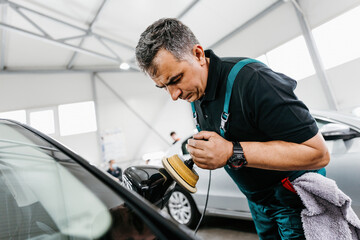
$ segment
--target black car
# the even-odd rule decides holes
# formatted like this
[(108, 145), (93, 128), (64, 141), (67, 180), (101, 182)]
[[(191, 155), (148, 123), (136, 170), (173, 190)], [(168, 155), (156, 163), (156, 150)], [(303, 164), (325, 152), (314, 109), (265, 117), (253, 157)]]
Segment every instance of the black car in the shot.
[[(159, 171), (153, 172), (152, 181), (142, 186), (146, 190), (146, 200), (134, 192), (123, 186), (76, 154), (49, 137), (25, 125), (9, 120), (0, 119), (0, 239), (31, 239), (35, 240), (46, 239), (186, 239), (196, 238), (189, 229), (176, 223), (154, 206), (151, 202), (160, 207), (165, 205), (174, 184), (164, 179)], [(132, 180), (132, 185), (137, 182)], [(136, 179), (136, 174), (132, 177)]]

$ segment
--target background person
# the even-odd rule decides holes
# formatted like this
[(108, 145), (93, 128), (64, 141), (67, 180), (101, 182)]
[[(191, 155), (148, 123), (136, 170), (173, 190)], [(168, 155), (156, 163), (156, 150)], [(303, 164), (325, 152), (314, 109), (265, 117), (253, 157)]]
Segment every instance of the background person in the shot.
[(225, 126), (226, 132), (222, 138), (220, 128), (226, 90), (227, 77), (234, 65), (244, 58), (220, 58), (211, 50), (205, 51), (189, 28), (176, 19), (160, 19), (148, 27), (141, 35), (136, 50), (136, 57), (141, 69), (149, 75), (158, 87), (166, 90), (173, 100), (181, 99), (194, 103), (198, 123), (201, 131), (188, 141), (188, 150), (196, 165), (205, 169), (213, 169), (224, 167), (240, 189), (247, 197), (256, 228), (260, 239), (305, 239), (300, 216), (303, 205), (298, 195), (283, 187), (281, 180), (293, 180), (308, 171), (325, 173), (323, 167), (327, 165), (330, 157), (324, 140), (306, 106), (294, 94), (296, 81), (283, 74), (274, 72), (262, 63), (249, 63), (235, 77), (229, 109), (230, 115)]
[(174, 141), (172, 144), (174, 144), (180, 140), (181, 139), (177, 136), (176, 132), (172, 131), (170, 134), (170, 135)]
[(118, 178), (121, 182), (122, 180), (122, 170), (115, 162), (115, 160), (110, 160), (109, 163), (109, 167), (107, 171), (109, 173), (116, 178)]

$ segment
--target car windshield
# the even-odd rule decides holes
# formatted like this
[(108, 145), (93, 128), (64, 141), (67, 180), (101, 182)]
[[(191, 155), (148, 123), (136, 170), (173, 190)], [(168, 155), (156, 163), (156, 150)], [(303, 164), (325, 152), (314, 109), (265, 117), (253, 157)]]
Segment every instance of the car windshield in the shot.
[[(17, 124), (0, 120), (0, 239), (62, 239), (66, 238), (75, 239), (122, 239), (133, 238), (134, 234), (138, 234), (141, 221), (124, 203), (122, 199), (94, 176), (72, 159), (43, 139)], [(146, 228), (142, 227), (140, 233), (144, 233)]]

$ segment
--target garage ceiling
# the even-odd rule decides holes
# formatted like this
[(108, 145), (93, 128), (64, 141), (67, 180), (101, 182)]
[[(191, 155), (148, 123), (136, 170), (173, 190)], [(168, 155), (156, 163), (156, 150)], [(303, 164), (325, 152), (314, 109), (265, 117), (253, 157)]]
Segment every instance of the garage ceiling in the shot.
[[(3, 73), (41, 71), (122, 71), (119, 67), (121, 63), (125, 62), (129, 64), (132, 70), (138, 71), (134, 58), (134, 49), (140, 35), (149, 24), (162, 17), (175, 17), (180, 19), (192, 29), (199, 40), (205, 48), (218, 48), (222, 53), (234, 52), (247, 53), (245, 48), (225, 47), (230, 45), (234, 46), (245, 37), (241, 33), (260, 19), (269, 25), (269, 20), (264, 21), (265, 16), (273, 14), (271, 22), (282, 24), (286, 27), (296, 23), (296, 16), (294, 10), (295, 1), (269, 0), (246, 1), (242, 0), (226, 0), (222, 1), (212, 0), (133, 0), (129, 1), (111, 0), (0, 0), (1, 13), (0, 22), (0, 69)], [(310, 25), (315, 26), (360, 3), (359, 1), (351, 0), (338, 1), (334, 0), (298, 1)], [(280, 30), (282, 34), (276, 34), (277, 40), (271, 41), (275, 36), (269, 36), (268, 40), (262, 36), (258, 38), (264, 41), (257, 43), (270, 48), (301, 33), (300, 27), (292, 28), (287, 31)], [(282, 11), (294, 16), (292, 20), (289, 16), (287, 22), (276, 16), (275, 11)], [(256, 45), (251, 47), (253, 54), (265, 50)], [(270, 29), (256, 29), (252, 32), (266, 32)], [(326, 11), (321, 10), (326, 6)], [(266, 46), (265, 41), (270, 44)]]

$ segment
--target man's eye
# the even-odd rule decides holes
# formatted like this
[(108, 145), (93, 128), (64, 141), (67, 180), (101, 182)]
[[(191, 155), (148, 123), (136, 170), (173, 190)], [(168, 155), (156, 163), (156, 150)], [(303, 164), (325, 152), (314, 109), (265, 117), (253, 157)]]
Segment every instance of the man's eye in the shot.
[(172, 81), (169, 85), (172, 84), (170, 85), (177, 84), (179, 81), (180, 83), (180, 81), (182, 78), (182, 76), (179, 76), (179, 77)]
[(179, 81), (180, 83), (181, 77), (177, 78), (173, 83), (174, 84), (178, 83)]

